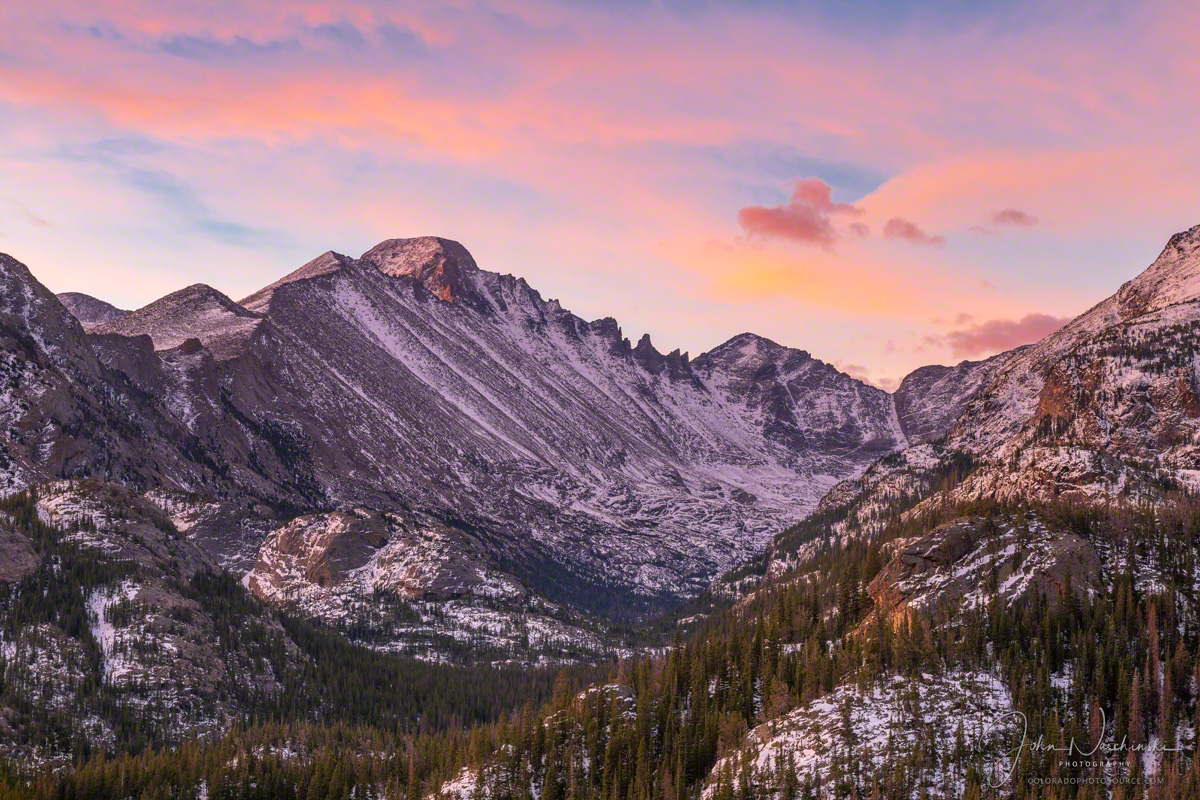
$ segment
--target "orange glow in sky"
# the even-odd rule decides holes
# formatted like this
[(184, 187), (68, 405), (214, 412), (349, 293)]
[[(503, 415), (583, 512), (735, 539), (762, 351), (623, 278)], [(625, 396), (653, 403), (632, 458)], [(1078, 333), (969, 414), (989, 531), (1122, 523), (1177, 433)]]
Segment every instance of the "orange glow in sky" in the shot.
[(485, 269), (514, 273), (584, 317), (617, 316), (629, 336), (649, 331), (658, 348), (701, 351), (747, 329), (800, 348), (887, 388), (914, 366), (979, 357), (1022, 342), (1099, 301), (1149, 263), (1170, 234), (1200, 222), (1200, 47), (1200, 10), (1188, 3), (1114, 3), (1092, 13), (1054, 3), (902, 3), (724, 4), (548, 2), (446, 3), (53, 0), (0, 7), (0, 244), (55, 291), (84, 291), (129, 308), (199, 280), (239, 298), (329, 248), (356, 255), (386, 237), (433, 234), (462, 240)]

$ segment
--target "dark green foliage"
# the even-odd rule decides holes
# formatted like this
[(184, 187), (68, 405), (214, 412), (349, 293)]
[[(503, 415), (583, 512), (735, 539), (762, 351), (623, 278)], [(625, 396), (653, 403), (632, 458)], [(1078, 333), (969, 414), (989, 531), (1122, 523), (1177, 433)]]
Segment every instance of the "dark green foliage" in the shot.
[[(998, 673), (1030, 723), (1030, 736), (1060, 745), (1088, 741), (1103, 709), (1112, 736), (1142, 743), (1155, 736), (1183, 750), (1166, 755), (1159, 782), (1145, 796), (1157, 799), (1198, 796), (1200, 781), (1191, 729), (1200, 710), (1195, 697), (1200, 646), (1194, 580), (1200, 537), (1200, 502), (1183, 496), (1158, 509), (1123, 507), (1100, 509), (1057, 503), (1030, 509), (983, 503), (945, 508), (905, 520), (894, 514), (877, 537), (829, 543), (799, 570), (765, 582), (735, 606), (714, 613), (662, 651), (608, 668), (562, 673), (552, 684), (549, 674), (417, 664), (352, 646), (334, 633), (285, 617), (281, 624), (304, 657), (281, 693), (246, 697), (249, 721), (217, 740), (111, 756), (94, 755), (69, 771), (16, 778), (0, 771), (0, 800), (150, 797), (196, 798), (202, 785), (209, 798), (421, 798), (469, 768), (465, 781), (488, 798), (667, 800), (696, 798), (720, 759), (737, 752), (750, 729), (850, 683), (866, 686), (889, 676), (967, 669)], [(1006, 608), (996, 604), (935, 621), (917, 617), (894, 627), (875, 617), (865, 587), (887, 561), (890, 541), (924, 533), (941, 521), (964, 515), (1020, 520), (1030, 513), (1056, 529), (1083, 535), (1104, 553), (1109, 577), (1090, 598), (1066, 590), (1058, 603), (1035, 599)], [(961, 736), (954, 742), (924, 741), (876, 771), (862, 753), (835, 753), (826, 773), (801, 773), (789, 759), (767, 774), (733, 759), (715, 776), (714, 799), (941, 796), (929, 779), (938, 764), (953, 764), (968, 799), (998, 796), (986, 787), (980, 757)], [(1025, 755), (1013, 787), (1000, 796), (1016, 798), (1095, 798), (1084, 767), (1058, 767), (1052, 754)], [(264, 611), (226, 576), (202, 575), (190, 587), (207, 614), (221, 620), (219, 637), (266, 635), (244, 625)], [(1032, 777), (1066, 779), (1049, 791), (1032, 785)], [(608, 683), (627, 688), (579, 693), (584, 686)], [(1053, 686), (1054, 676), (1072, 676), (1066, 690)]]

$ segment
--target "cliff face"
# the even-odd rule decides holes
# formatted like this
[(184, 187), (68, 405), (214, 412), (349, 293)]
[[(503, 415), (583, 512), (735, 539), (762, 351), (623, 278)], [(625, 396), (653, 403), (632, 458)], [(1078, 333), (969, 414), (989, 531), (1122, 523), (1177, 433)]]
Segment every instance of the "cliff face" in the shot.
[(1034, 517), (998, 519), (966, 518), (940, 525), (922, 537), (896, 544), (892, 558), (866, 588), (875, 604), (871, 619), (881, 616), (893, 625), (914, 614), (934, 623), (964, 610), (981, 609), (994, 600), (1008, 606), (1040, 599), (1052, 604), (1061, 602), (1069, 591), (1086, 597), (1094, 591), (1100, 574), (1101, 560), (1092, 544), (1073, 533), (1054, 531)]

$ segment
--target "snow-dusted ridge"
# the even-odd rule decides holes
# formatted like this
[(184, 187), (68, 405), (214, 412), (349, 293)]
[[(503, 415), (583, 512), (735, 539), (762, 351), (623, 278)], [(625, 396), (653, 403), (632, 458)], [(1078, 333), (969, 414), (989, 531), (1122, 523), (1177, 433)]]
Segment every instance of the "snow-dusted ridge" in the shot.
[[(1009, 728), (1004, 724), (1013, 708), (1012, 697), (997, 676), (978, 671), (956, 671), (941, 675), (922, 675), (913, 681), (896, 675), (865, 689), (850, 684), (755, 729), (735, 752), (716, 762), (701, 796), (706, 800), (716, 797), (722, 782), (728, 785), (747, 767), (757, 779), (767, 779), (790, 769), (800, 780), (828, 776), (833, 762), (849, 753), (863, 761), (863, 770), (878, 770), (934, 742), (947, 749), (957, 741), (968, 741), (989, 755), (982, 763), (998, 759)], [(949, 788), (948, 797), (964, 788), (963, 776), (956, 770), (946, 768), (936, 762), (924, 777), (930, 785)]]
[(82, 293), (72, 292), (56, 294), (57, 298), (87, 330), (98, 325), (114, 321), (130, 313), (128, 310), (120, 309), (106, 302)]
[(168, 350), (179, 347), (190, 339), (197, 339), (218, 357), (232, 357), (240, 344), (257, 328), (259, 317), (231, 300), (216, 290), (202, 284), (195, 284), (171, 294), (135, 311), (121, 315), (109, 321), (88, 327), (90, 332), (100, 334), (119, 334), (125, 336), (150, 335), (156, 350)]
[[(1097, 491), (1089, 453), (1124, 448), (1116, 462), (1103, 464), (1104, 485), (1129, 486), (1128, 465), (1164, 455), (1178, 481), (1200, 474), (1190, 409), (1200, 384), (1187, 358), (1200, 290), (1200, 227), (1174, 237), (1153, 266), (1110, 298), (1044, 341), (977, 363), (919, 370), (893, 396), (852, 379), (804, 352), (744, 333), (700, 356), (658, 352), (645, 336), (634, 346), (613, 319), (584, 320), (541, 296), (522, 279), (481, 269), (461, 244), (431, 237), (388, 240), (357, 258), (329, 252), (240, 302), (196, 285), (84, 333), (78, 322), (15, 261), (2, 259), (7, 302), (0, 310), (23, 344), (0, 350), (10, 401), (0, 420), (13, 435), (0, 442), (0, 483), (11, 489), (59, 475), (96, 474), (208, 510), (188, 534), (217, 561), (247, 570), (267, 534), (303, 514), (358, 508), (401, 517), (410, 528), (448, 526), (476, 536), (490, 566), (534, 595), (600, 612), (646, 613), (700, 590), (716, 575), (762, 552), (777, 531), (809, 513), (833, 486), (856, 479), (883, 455), (937, 440), (936, 452), (917, 449), (872, 476), (879, 497), (904, 495), (940, 474), (936, 464), (965, 450), (983, 464), (967, 486), (978, 494), (1037, 484), (1056, 492), (1065, 480), (1085, 495)], [(1132, 366), (1121, 349), (1158, 337), (1172, 363)], [(875, 518), (878, 504), (866, 497), (858, 515)], [(1088, 381), (1098, 373), (1111, 391), (1091, 392)]]
[[(589, 322), (544, 299), (522, 279), (481, 269), (460, 244), (433, 237), (387, 240), (356, 259), (330, 252), (237, 303), (199, 284), (80, 333), (77, 321), (50, 297), (90, 371), (84, 381), (67, 369), (66, 385), (96, 386), (114, 411), (101, 436), (72, 448), (65, 470), (103, 470), (106, 477), (223, 510), (208, 517), (233, 523), (240, 534), (231, 537), (202, 525), (191, 532), (203, 549), (227, 564), (244, 564), (259, 542), (244, 538), (277, 526), (298, 513), (361, 507), (423, 523), (452, 524), (477, 535), (498, 569), (556, 602), (642, 613), (699, 590), (721, 572), (758, 553), (785, 521), (803, 517), (829, 488), (906, 443), (889, 394), (852, 379), (808, 354), (746, 333), (692, 360), (684, 353), (659, 354), (646, 336), (633, 346), (612, 318)], [(13, 482), (37, 483), (48, 462), (33, 446), (7, 469)], [(105, 441), (136, 436), (140, 447), (118, 461), (104, 452)], [(19, 278), (35, 294), (42, 291), (25, 271)], [(261, 524), (264, 507), (276, 516), (274, 527)], [(57, 443), (54, 423), (43, 438)]]

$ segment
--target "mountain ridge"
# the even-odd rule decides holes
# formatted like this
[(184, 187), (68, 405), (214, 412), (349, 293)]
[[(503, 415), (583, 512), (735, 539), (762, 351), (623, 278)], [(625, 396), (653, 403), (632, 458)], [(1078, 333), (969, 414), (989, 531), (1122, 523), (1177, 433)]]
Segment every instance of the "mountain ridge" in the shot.
[[(562, 602), (629, 592), (633, 608), (646, 608), (701, 589), (712, 577), (765, 546), (781, 518), (803, 515), (831, 485), (905, 442), (888, 394), (851, 378), (804, 352), (744, 334), (692, 360), (678, 351), (662, 355), (645, 335), (633, 346), (610, 317), (588, 322), (543, 297), (522, 278), (480, 270), (461, 244), (425, 237), (383, 242), (357, 259), (329, 252), (237, 303), (208, 286), (194, 284), (75, 339), (75, 344), (158, 402), (190, 436), (180, 458), (148, 461), (137, 483), (145, 489), (199, 495), (225, 507), (250, 497), (270, 508), (312, 513), (355, 506), (400, 514), (409, 527), (450, 524), (481, 532), (496, 565)], [(287, 521), (244, 512), (208, 515), (237, 525), (190, 531), (219, 562), (250, 567), (264, 531)], [(83, 475), (93, 468), (85, 458), (75, 469)]]
[(128, 310), (118, 308), (111, 304), (87, 294), (76, 292), (66, 292), (56, 294), (57, 299), (76, 317), (86, 329), (90, 326), (114, 321), (130, 313)]
[(241, 342), (253, 332), (260, 317), (206, 284), (197, 283), (171, 293), (145, 306), (111, 321), (93, 326), (89, 332), (95, 334), (117, 334), (130, 337), (146, 334), (150, 336), (156, 350), (169, 350), (180, 346), (189, 339), (199, 339), (219, 358), (232, 357)]
[[(1050, 374), (1068, 353), (1125, 323), (1179, 313), (1197, 294), (1200, 227), (1174, 237), (1156, 261), (1114, 295), (1040, 342), (974, 362), (915, 369), (892, 395), (850, 377), (809, 354), (746, 331), (693, 358), (678, 350), (662, 355), (645, 335), (632, 345), (614, 318), (584, 321), (518, 278), (481, 269), (461, 244), (436, 237), (385, 240), (357, 259), (329, 251), (244, 299), (242, 305), (205, 285), (193, 285), (85, 334), (58, 301), (40, 301), (55, 322), (40, 326), (90, 366), (88, 382), (117, 377), (158, 401), (170, 424), (187, 431), (187, 450), (170, 455), (167, 434), (132, 476), (145, 490), (199, 495), (216, 510), (189, 533), (217, 560), (243, 571), (285, 562), (262, 549), (292, 516), (358, 508), (395, 515), (394, 530), (461, 529), (480, 539), (476, 565), (568, 606), (616, 597), (641, 613), (698, 592), (716, 575), (763, 552), (784, 520), (803, 519), (836, 484), (856, 480), (882, 456), (934, 442), (945, 444), (909, 459), (923, 470), (964, 450), (985, 465), (973, 479), (980, 493), (1003, 489), (1008, 462), (988, 458), (989, 448), (1041, 448), (1045, 413), (1061, 428), (1067, 418), (1047, 397)], [(282, 596), (306, 594), (291, 576), (263, 574), (258, 582)], [(312, 541), (383, 552), (373, 541), (357, 542), (351, 534)], [(84, 451), (60, 477), (95, 469)], [(39, 474), (36, 459), (28, 456), (22, 481)], [(290, 554), (307, 563), (323, 563), (326, 554)], [(267, 510), (234, 510), (246, 496)], [(904, 485), (902, 475), (885, 480), (890, 492)], [(115, 465), (103, 476), (121, 481)], [(1174, 449), (1183, 465), (1190, 450)], [(1142, 436), (1139, 455), (1153, 446)]]
[[(466, 248), (457, 241), (435, 236), (385, 239), (356, 258), (329, 250), (289, 273), (237, 301), (204, 283), (194, 284), (159, 298), (134, 311), (115, 310), (123, 317), (139, 313), (178, 296), (200, 289), (208, 290), (226, 306), (233, 305), (255, 314), (265, 313), (276, 290), (288, 284), (318, 278), (364, 264), (392, 277), (410, 279), (423, 286), (438, 299), (448, 302), (461, 298), (474, 288), (471, 276), (478, 274), (527, 286), (525, 278), (481, 269)], [(679, 348), (665, 354), (653, 347), (649, 334), (643, 334), (636, 344), (621, 335), (616, 336), (624, 349), (645, 365), (657, 369), (668, 363), (686, 366), (693, 361), (730, 346), (746, 337), (753, 337), (773, 347), (794, 350), (827, 365), (808, 351), (783, 345), (751, 331), (745, 331), (734, 335), (693, 358)], [(137, 335), (146, 327), (128, 319), (123, 325), (114, 318), (88, 322), (89, 332)], [(607, 335), (620, 332), (621, 328), (617, 320), (610, 316), (587, 321), (562, 308), (560, 301), (551, 299), (543, 302), (572, 316), (579, 322)], [(112, 308), (106, 301), (80, 293), (68, 292), (61, 295), (69, 295)], [(839, 370), (841, 374), (873, 388), (880, 388)], [(171, 346), (178, 346), (177, 337), (165, 341)], [(530, 286), (528, 290), (541, 299), (540, 292)], [(201, 327), (193, 331), (199, 335), (205, 332)], [(92, 329), (102, 324), (104, 329)]]

